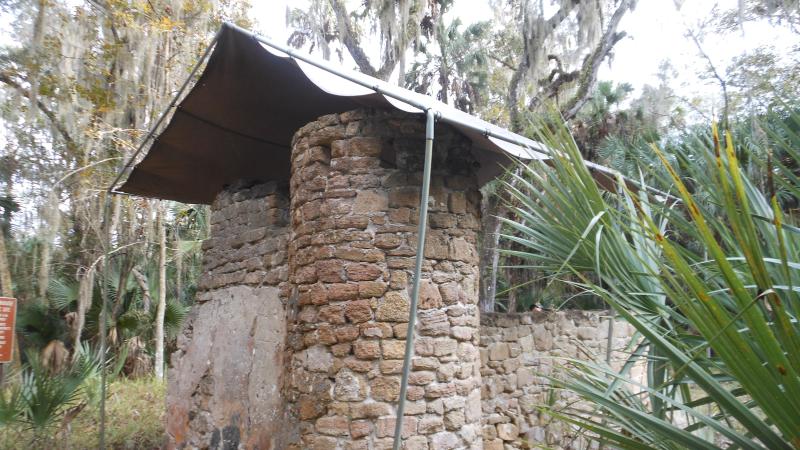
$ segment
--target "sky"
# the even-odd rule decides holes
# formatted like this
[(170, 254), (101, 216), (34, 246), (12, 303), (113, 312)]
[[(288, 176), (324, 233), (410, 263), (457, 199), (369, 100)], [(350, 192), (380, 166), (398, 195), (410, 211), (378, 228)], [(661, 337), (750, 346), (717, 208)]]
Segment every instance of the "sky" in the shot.
[[(688, 98), (701, 97), (712, 101), (720, 99), (719, 86), (709, 80), (701, 79), (700, 74), (708, 67), (708, 63), (700, 56), (696, 46), (686, 35), (687, 31), (696, 28), (699, 22), (709, 17), (715, 4), (723, 11), (738, 8), (738, 0), (639, 0), (635, 9), (624, 17), (618, 28), (628, 35), (615, 46), (612, 59), (606, 61), (599, 71), (599, 79), (630, 83), (635, 90), (631, 97), (635, 97), (645, 84), (655, 85), (659, 83), (657, 76), (659, 65), (665, 60), (669, 60), (677, 74), (670, 82), (671, 87), (680, 95)], [(743, 31), (728, 33), (721, 37), (710, 33), (704, 37), (702, 44), (704, 50), (712, 59), (718, 70), (724, 70), (735, 56), (759, 47), (772, 45), (780, 52), (799, 44), (798, 36), (787, 30), (762, 23), (746, 23)], [(285, 24), (287, 2), (297, 7), (306, 2), (294, 0), (256, 0), (253, 5), (253, 15), (260, 33), (284, 43), (290, 33)], [(450, 16), (459, 18), (466, 24), (485, 19), (493, 15), (488, 0), (463, 0), (456, 2)]]

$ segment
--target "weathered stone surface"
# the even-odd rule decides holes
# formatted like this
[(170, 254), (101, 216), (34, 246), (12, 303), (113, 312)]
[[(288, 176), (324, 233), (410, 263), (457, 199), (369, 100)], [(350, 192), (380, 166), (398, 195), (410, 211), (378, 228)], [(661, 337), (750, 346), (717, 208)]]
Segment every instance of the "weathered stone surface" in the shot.
[(336, 375), (333, 394), (336, 400), (345, 401), (354, 401), (363, 400), (366, 395), (366, 381), (359, 375), (347, 369), (343, 369)]
[(348, 320), (353, 323), (359, 323), (369, 321), (372, 317), (372, 309), (369, 301), (362, 300), (360, 301), (352, 301), (347, 303), (344, 307), (344, 313), (347, 319)]
[(404, 355), (406, 344), (406, 340), (385, 340), (381, 341), (383, 358), (388, 359), (402, 359)]
[[(548, 382), (543, 376), (554, 374), (553, 367), (559, 363), (552, 356), (586, 359), (585, 350), (596, 351), (603, 356), (608, 324), (601, 324), (602, 312), (559, 311), (555, 312), (537, 312), (522, 314), (483, 314), (481, 318), (481, 363), (482, 385), (480, 390), (476, 389), (469, 395), (464, 409), (465, 419), (482, 415), (484, 449), (511, 449), (522, 448), (531, 443), (558, 449), (590, 448), (590, 444), (572, 428), (557, 421), (545, 420), (537, 414), (520, 415), (515, 411), (534, 411), (541, 405), (549, 401)], [(624, 348), (631, 334), (622, 334), (615, 343), (616, 348)], [(562, 392), (558, 394), (556, 401), (565, 404), (576, 400)], [(611, 362), (619, 366), (627, 355), (615, 352), (616, 358)], [(634, 371), (635, 377), (641, 377), (643, 372), (638, 366)], [(576, 331), (581, 328), (594, 330), (581, 334)], [(582, 341), (580, 347), (574, 344), (575, 339)]]
[(373, 398), (380, 401), (396, 401), (399, 395), (400, 389), (400, 381), (399, 377), (387, 377), (377, 377), (370, 382), (370, 393)]
[(519, 431), (516, 425), (509, 423), (503, 423), (497, 425), (498, 437), (505, 441), (512, 441), (516, 439), (519, 435)]
[(379, 303), (376, 314), (376, 319), (380, 321), (395, 322), (404, 322), (408, 321), (410, 306), (410, 300), (405, 292), (397, 291), (390, 291), (385, 294), (383, 298)]
[[(212, 214), (212, 243), (205, 245), (208, 264), (200, 286), (205, 301), (212, 291), (240, 284), (278, 288), (281, 309), (275, 317), (289, 318), (287, 329), (271, 348), (276, 357), (251, 362), (273, 328), (249, 328), (250, 315), (238, 322), (232, 333), (249, 338), (241, 347), (243, 361), (278, 368), (285, 375), (261, 386), (264, 395), (285, 399), (280, 434), (263, 432), (240, 443), (243, 448), (331, 449), (374, 450), (391, 447), (393, 403), (397, 401), (409, 312), (411, 276), (418, 245), (416, 239), (425, 125), (415, 116), (378, 110), (365, 110), (324, 116), (298, 130), (292, 144), (290, 190), (293, 196), (288, 200), (285, 187), (256, 188), (251, 183), (232, 186), (230, 196), (221, 196)], [(474, 171), (477, 166), (468, 140), (441, 123), (434, 143), (433, 180), (429, 202), (431, 229), (425, 244), (418, 327), (421, 351), (410, 379), (404, 449), (480, 448), (480, 415), (469, 413), (470, 401), (481, 385), (477, 298), (477, 251), (480, 197)], [(219, 420), (205, 435), (235, 426)], [(418, 417), (429, 416), (424, 433), (419, 435)], [(220, 378), (210, 378), (206, 369), (202, 384), (214, 385)], [(209, 412), (201, 409), (194, 421), (208, 421)], [(197, 447), (208, 447), (208, 442), (195, 441)]]
[(429, 438), (429, 442), (431, 450), (453, 450), (461, 448), (461, 441), (455, 433), (449, 432), (441, 432), (433, 435)]
[(316, 429), (320, 434), (335, 436), (347, 436), (349, 433), (349, 420), (343, 416), (331, 416), (327, 417), (322, 417), (316, 420)]
[(383, 271), (379, 266), (372, 264), (361, 263), (359, 264), (349, 264), (346, 269), (347, 277), (353, 281), (372, 281), (377, 279), (382, 275)]
[(359, 191), (357, 194), (353, 209), (353, 213), (358, 214), (365, 214), (386, 211), (389, 206), (389, 201), (388, 196), (385, 192), (377, 191)]

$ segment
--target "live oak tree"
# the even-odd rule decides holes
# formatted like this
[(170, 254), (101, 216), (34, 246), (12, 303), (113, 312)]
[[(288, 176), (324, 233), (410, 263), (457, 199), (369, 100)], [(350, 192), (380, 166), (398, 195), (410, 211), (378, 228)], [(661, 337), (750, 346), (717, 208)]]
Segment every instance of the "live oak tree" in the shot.
[[(336, 48), (339, 60), (343, 60), (342, 48), (346, 50), (360, 72), (387, 81), (395, 70), (399, 68), (399, 80), (404, 80), (407, 50), (418, 39), (428, 7), (436, 9), (438, 1), (404, 0), (368, 0), (360, 3), (357, 8), (349, 9), (346, 0), (311, 0), (307, 9), (293, 8), (287, 12), (287, 23), (295, 29), (288, 42), (297, 48), (308, 46), (309, 50), (321, 49), (322, 55), (325, 59), (330, 59), (332, 46)], [(379, 54), (370, 56), (370, 42), (373, 37), (377, 37)]]
[[(159, 329), (162, 321), (151, 319), (141, 300), (157, 287), (160, 301), (166, 288), (170, 298), (186, 297), (167, 287), (155, 261), (170, 264), (166, 258), (157, 258), (173, 240), (155, 239), (160, 234), (176, 235), (177, 225), (168, 214), (157, 226), (154, 217), (159, 203), (130, 197), (106, 197), (105, 191), (159, 113), (165, 107), (223, 20), (234, 20), (246, 26), (247, 1), (230, 0), (185, 2), (178, 0), (152, 0), (145, 2), (114, 0), (63, 1), (59, 0), (15, 0), (0, 3), (13, 28), (13, 43), (0, 50), (0, 86), (6, 141), (0, 183), (6, 196), (22, 206), (6, 239), (7, 256), (23, 306), (36, 304), (65, 321), (70, 333), (62, 337), (74, 350), (83, 340), (97, 338), (98, 290), (109, 291), (109, 342), (116, 346), (143, 333), (150, 338), (154, 321)], [(130, 326), (134, 317), (145, 325), (134, 331)], [(163, 342), (151, 344), (163, 355)], [(148, 283), (148, 289), (142, 289), (140, 282)], [(154, 331), (164, 336), (164, 329)]]

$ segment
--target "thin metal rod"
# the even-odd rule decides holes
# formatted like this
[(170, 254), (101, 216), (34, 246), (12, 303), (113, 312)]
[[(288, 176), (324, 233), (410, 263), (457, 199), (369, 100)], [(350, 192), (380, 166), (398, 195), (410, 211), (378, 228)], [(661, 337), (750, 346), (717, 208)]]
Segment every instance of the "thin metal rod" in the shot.
[(434, 131), (435, 113), (429, 108), (426, 112), (426, 132), (424, 164), (422, 188), (420, 199), (417, 246), (408, 324), (406, 335), (406, 343), (401, 380), (400, 395), (397, 410), (393, 449), (399, 450), (401, 445), (404, 414), (411, 362), (414, 351), (414, 335), (422, 267), (424, 259), (425, 240), (426, 236), (432, 159), (432, 152), (434, 137)]
[(101, 279), (102, 280), (101, 291), (100, 334), (100, 344), (101, 386), (99, 413), (100, 417), (99, 426), (99, 443), (98, 448), (101, 450), (106, 450), (105, 438), (106, 432), (106, 402), (107, 380), (107, 360), (106, 356), (107, 342), (107, 306), (108, 300), (107, 283), (105, 278), (108, 274), (110, 248), (111, 226), (110, 222), (111, 208), (111, 193), (106, 193), (104, 201), (103, 215), (104, 251)]
[(117, 184), (130, 168), (137, 156), (142, 152), (146, 145), (154, 135), (168, 114), (177, 104), (180, 100), (184, 92), (191, 82), (197, 72), (206, 60), (218, 41), (227, 24), (223, 23), (222, 27), (219, 29), (186, 79), (170, 102), (168, 106), (163, 110), (155, 124), (151, 127), (145, 137), (137, 148), (133, 155), (129, 158), (122, 169), (108, 188), (108, 192), (114, 194), (119, 193), (116, 189)]

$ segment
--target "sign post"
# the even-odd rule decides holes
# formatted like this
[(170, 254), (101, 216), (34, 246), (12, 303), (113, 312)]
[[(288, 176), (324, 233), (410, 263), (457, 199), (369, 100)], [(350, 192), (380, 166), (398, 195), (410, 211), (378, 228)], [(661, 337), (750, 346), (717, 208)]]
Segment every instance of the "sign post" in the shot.
[(13, 298), (0, 297), (0, 364), (8, 363), (12, 361), (14, 344), (15, 330), (15, 323), (17, 304), (17, 300)]

